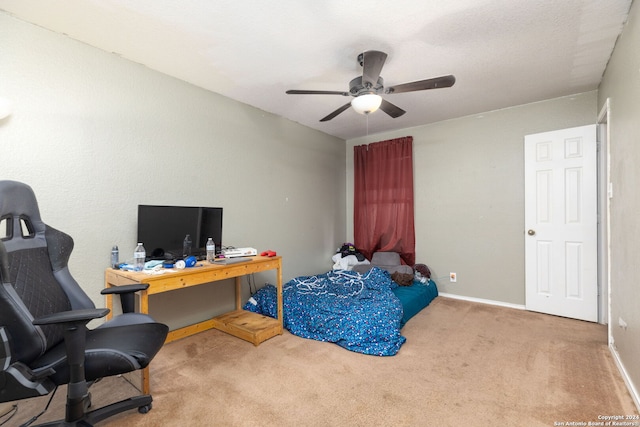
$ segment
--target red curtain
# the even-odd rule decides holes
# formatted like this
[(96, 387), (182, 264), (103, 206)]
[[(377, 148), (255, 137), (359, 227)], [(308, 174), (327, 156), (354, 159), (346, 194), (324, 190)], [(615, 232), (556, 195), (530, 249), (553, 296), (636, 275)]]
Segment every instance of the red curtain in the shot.
[(413, 266), (415, 262), (415, 239), (414, 214), (412, 136), (400, 138), (354, 147), (354, 243), (357, 249), (369, 259), (375, 251), (389, 251), (398, 252), (407, 265)]

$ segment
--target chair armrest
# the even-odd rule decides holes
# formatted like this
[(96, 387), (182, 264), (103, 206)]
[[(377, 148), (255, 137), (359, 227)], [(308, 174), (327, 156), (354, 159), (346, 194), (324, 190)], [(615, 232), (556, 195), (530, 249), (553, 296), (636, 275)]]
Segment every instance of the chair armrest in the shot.
[(101, 308), (99, 309), (89, 309), (75, 310), (55, 313), (32, 320), (33, 325), (45, 325), (69, 323), (76, 323), (80, 322), (85, 324), (92, 320), (106, 316), (111, 311), (106, 308)]
[(143, 283), (139, 284), (132, 284), (128, 285), (114, 286), (107, 288), (101, 289), (101, 294), (105, 295), (108, 294), (123, 294), (135, 292), (148, 289), (149, 285), (148, 283)]
[(122, 308), (122, 313), (131, 313), (135, 312), (135, 293), (139, 291), (146, 290), (148, 289), (149, 285), (148, 283), (141, 283), (139, 284), (135, 284), (116, 286), (105, 288), (101, 290), (101, 294), (105, 295), (108, 294), (116, 294), (120, 295), (120, 300)]

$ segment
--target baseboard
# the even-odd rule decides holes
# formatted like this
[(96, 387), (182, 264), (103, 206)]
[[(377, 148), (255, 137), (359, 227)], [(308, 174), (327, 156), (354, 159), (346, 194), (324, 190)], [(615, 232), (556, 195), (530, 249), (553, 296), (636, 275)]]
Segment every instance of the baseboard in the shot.
[(524, 305), (508, 303), (504, 302), (484, 299), (459, 295), (446, 293), (439, 293), (439, 296), (442, 296), (448, 298), (456, 299), (485, 304), (504, 307), (517, 309), (522, 310), (526, 310)]
[(610, 344), (609, 348), (616, 364), (623, 378), (629, 392), (630, 393), (638, 411), (640, 414), (640, 395), (636, 389), (627, 372), (621, 360), (620, 359), (619, 354), (613, 345), (614, 344)]

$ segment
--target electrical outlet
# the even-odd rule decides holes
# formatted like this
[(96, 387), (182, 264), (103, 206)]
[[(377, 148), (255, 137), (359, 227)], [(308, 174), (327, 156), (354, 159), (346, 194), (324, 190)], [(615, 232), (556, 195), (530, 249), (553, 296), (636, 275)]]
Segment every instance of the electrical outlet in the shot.
[(450, 277), (450, 282), (456, 282), (457, 280), (457, 274), (454, 272), (450, 272), (450, 274), (449, 279)]

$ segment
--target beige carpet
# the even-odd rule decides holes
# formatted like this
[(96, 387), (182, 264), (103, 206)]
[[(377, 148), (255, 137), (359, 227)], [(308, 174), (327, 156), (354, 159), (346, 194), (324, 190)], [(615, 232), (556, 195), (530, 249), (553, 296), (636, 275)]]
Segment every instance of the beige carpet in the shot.
[[(637, 414), (637, 410), (606, 346), (606, 326), (563, 318), (439, 297), (406, 325), (402, 332), (408, 340), (395, 357), (376, 357), (353, 353), (332, 344), (302, 339), (286, 332), (263, 343), (258, 347), (218, 331), (209, 331), (166, 345), (152, 363), (150, 378), (155, 408), (145, 416), (134, 411), (103, 421), (102, 426), (444, 426), (553, 426), (557, 423), (598, 421), (598, 415)], [(92, 387), (94, 405), (99, 406), (133, 394), (133, 387), (122, 378), (109, 378)], [(14, 426), (27, 419), (45, 406), (45, 399), (20, 402)], [(42, 423), (64, 413), (62, 388)]]

